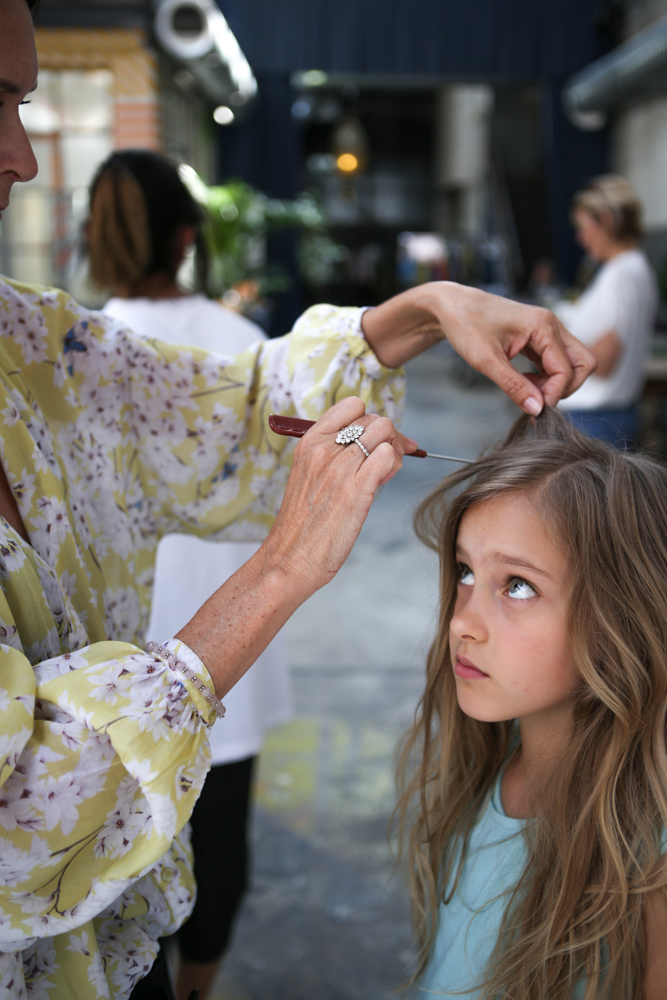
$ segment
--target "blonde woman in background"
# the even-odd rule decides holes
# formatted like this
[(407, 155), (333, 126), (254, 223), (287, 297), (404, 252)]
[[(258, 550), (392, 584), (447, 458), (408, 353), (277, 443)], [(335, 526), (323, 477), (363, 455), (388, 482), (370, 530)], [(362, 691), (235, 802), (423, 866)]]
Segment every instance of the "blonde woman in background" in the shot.
[(577, 427), (586, 433), (619, 446), (637, 445), (640, 427), (639, 401), (644, 385), (644, 373), (658, 306), (658, 291), (655, 275), (639, 243), (642, 236), (642, 207), (636, 192), (628, 181), (619, 176), (605, 175), (593, 180), (574, 197), (572, 217), (578, 241), (591, 257), (602, 265), (591, 284), (576, 303), (563, 303), (555, 309), (556, 314), (596, 357), (598, 365), (595, 374), (577, 391), (561, 404)]
[[(199, 284), (206, 285), (206, 253), (201, 231), (202, 212), (183, 183), (175, 165), (160, 154), (145, 150), (126, 150), (113, 153), (99, 169), (91, 187), (88, 241), (91, 275), (97, 285), (114, 293), (103, 310), (142, 336), (234, 355), (266, 337), (260, 327), (202, 294), (188, 294), (178, 285), (177, 274), (187, 249), (194, 243)], [(230, 938), (233, 922), (247, 884), (248, 853), (247, 828), (253, 768), (267, 730), (291, 718), (290, 679), (284, 637), (279, 633), (226, 697), (226, 724), (211, 731), (212, 766), (191, 817), (197, 898), (193, 912), (178, 934), (181, 959), (177, 986), (178, 999), (183, 1000), (196, 988), (205, 997)], [(169, 534), (159, 542), (148, 640), (160, 641), (187, 623), (212, 594), (253, 555), (259, 545), (245, 542), (214, 542), (183, 534)]]

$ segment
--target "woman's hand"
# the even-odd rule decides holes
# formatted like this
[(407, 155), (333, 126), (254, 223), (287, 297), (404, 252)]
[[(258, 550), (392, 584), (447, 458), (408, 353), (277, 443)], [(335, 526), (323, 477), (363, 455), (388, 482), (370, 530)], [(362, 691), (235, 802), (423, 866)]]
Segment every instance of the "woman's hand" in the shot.
[[(332, 579), (349, 554), (365, 520), (378, 487), (392, 477), (401, 466), (405, 449), (414, 450), (415, 443), (399, 434), (388, 419), (365, 413), (365, 404), (354, 396), (337, 403), (310, 429), (297, 446), (281, 509), (274, 525), (257, 553), (236, 573), (225, 582), (176, 636), (196, 652), (211, 674), (218, 698), (222, 698), (257, 658), (289, 617), (308, 597)], [(360, 439), (370, 457), (355, 443), (346, 446), (335, 443), (337, 432), (351, 424), (361, 424), (365, 429)]]
[[(398, 366), (442, 339), (447, 339), (457, 353), (476, 369), (499, 385), (516, 404), (527, 413), (537, 415), (545, 405), (552, 406), (577, 389), (596, 366), (596, 359), (548, 310), (520, 303), (452, 282), (433, 282), (410, 290), (365, 313), (362, 322), (364, 334), (380, 361), (391, 367)], [(521, 352), (539, 368), (536, 374), (521, 375), (509, 362)]]
[[(414, 450), (414, 443), (400, 434), (388, 419), (365, 413), (364, 403), (356, 397), (348, 397), (335, 405), (306, 433), (297, 446), (281, 509), (265, 543), (267, 557), (274, 561), (301, 586), (305, 585), (310, 594), (331, 580), (348, 556), (365, 520), (378, 487), (388, 481), (400, 468), (405, 450)], [(360, 440), (371, 456), (366, 458), (361, 448), (354, 444), (343, 446), (335, 442), (338, 431), (354, 422), (366, 428)]]

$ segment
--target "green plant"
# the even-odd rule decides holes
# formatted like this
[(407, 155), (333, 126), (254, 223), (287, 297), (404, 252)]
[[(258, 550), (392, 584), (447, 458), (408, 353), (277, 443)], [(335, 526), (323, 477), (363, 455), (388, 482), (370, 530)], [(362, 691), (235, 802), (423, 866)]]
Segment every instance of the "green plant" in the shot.
[(306, 192), (294, 200), (272, 199), (242, 181), (232, 180), (224, 185), (208, 187), (189, 166), (181, 168), (181, 176), (193, 195), (206, 211), (204, 232), (210, 259), (209, 292), (217, 297), (245, 282), (255, 282), (260, 296), (284, 290), (290, 286), (289, 274), (267, 261), (267, 238), (270, 233), (287, 229), (298, 230), (297, 258), (301, 277), (306, 284), (316, 287), (337, 281), (340, 265), (347, 257), (347, 250), (332, 240), (328, 233), (326, 217), (314, 197)]

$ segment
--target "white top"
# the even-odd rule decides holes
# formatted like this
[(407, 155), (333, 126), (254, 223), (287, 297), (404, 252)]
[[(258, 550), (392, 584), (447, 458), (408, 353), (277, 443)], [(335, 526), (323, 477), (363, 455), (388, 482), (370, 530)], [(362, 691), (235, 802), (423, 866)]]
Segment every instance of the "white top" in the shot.
[(606, 334), (615, 330), (622, 342), (622, 350), (616, 366), (608, 377), (589, 376), (580, 389), (559, 404), (566, 409), (590, 410), (607, 409), (622, 409), (635, 403), (641, 395), (645, 378), (644, 374), (658, 305), (658, 290), (655, 275), (643, 251), (639, 249), (631, 249), (618, 254), (602, 266), (591, 284), (576, 303), (561, 303), (553, 310), (571, 332), (586, 346), (590, 346)]
[[(253, 543), (210, 542), (195, 537), (175, 534), (162, 538), (158, 548), (152, 609), (147, 638), (161, 643), (178, 632), (221, 584), (247, 561), (259, 547)], [(213, 765), (240, 760), (260, 752), (267, 729), (290, 719), (292, 711), (288, 664), (284, 636), (278, 635), (251, 668), (225, 697), (226, 718), (209, 731)], [(199, 294), (175, 299), (111, 298), (103, 309), (142, 336), (229, 353), (240, 352), (265, 336), (260, 327), (223, 306)]]

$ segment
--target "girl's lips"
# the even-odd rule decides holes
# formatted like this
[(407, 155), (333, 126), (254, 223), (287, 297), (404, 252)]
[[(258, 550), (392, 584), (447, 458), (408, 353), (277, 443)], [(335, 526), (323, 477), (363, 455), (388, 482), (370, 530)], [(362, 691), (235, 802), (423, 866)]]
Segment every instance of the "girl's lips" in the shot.
[(457, 676), (463, 679), (478, 679), (487, 678), (489, 675), (480, 670), (463, 657), (457, 657), (455, 662), (454, 671)]

